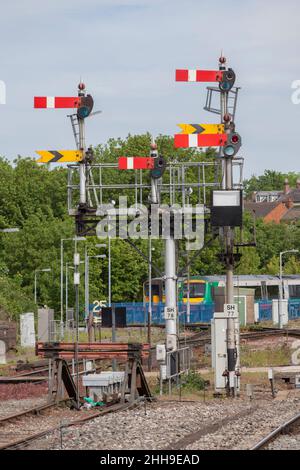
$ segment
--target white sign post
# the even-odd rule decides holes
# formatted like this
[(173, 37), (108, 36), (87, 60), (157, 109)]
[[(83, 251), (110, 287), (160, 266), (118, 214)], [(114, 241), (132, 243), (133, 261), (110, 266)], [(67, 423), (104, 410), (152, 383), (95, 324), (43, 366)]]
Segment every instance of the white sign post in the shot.
[(167, 320), (175, 320), (176, 318), (176, 308), (174, 307), (165, 307), (164, 310), (164, 319)]
[(237, 318), (238, 316), (238, 305), (236, 304), (224, 304), (224, 314), (226, 318)]

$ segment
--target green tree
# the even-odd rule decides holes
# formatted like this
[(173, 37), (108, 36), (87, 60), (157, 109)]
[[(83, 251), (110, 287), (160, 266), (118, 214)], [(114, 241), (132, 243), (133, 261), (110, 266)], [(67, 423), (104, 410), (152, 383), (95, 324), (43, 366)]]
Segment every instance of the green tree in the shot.
[(247, 247), (243, 249), (241, 259), (235, 271), (236, 274), (260, 274), (261, 268), (260, 269), (261, 264), (261, 260), (259, 255), (257, 251), (253, 248), (249, 247)]
[(286, 178), (289, 180), (290, 187), (295, 187), (297, 179), (300, 177), (300, 173), (293, 172), (285, 173), (277, 172), (273, 170), (265, 170), (263, 175), (257, 176), (253, 175), (250, 179), (244, 181), (245, 194), (248, 198), (254, 191), (261, 191), (259, 190), (269, 191), (273, 190), (278, 191), (282, 191), (284, 186), (284, 182)]

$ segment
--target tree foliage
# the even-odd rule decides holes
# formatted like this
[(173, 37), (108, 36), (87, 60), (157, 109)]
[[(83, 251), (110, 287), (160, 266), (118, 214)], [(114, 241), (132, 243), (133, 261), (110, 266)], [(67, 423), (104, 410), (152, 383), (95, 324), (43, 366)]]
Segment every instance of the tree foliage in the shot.
[[(0, 158), (0, 228), (19, 227), (20, 233), (0, 233), (0, 308), (1, 316), (7, 315), (14, 319), (22, 312), (35, 310), (33, 299), (35, 269), (51, 268), (51, 272), (38, 272), (38, 303), (52, 307), (59, 316), (60, 309), (60, 253), (61, 239), (74, 238), (74, 220), (67, 213), (67, 169), (59, 167), (50, 169), (47, 165), (39, 165), (31, 159), (18, 157), (12, 164), (4, 158)], [(277, 274), (279, 270), (279, 252), (288, 249), (295, 248), (300, 249), (300, 223), (295, 225), (281, 224), (264, 224), (262, 220), (257, 221), (257, 248), (247, 248), (241, 249), (242, 256), (239, 265), (235, 269), (238, 274), (264, 273)], [(112, 258), (112, 300), (117, 301), (142, 301), (142, 286), (148, 275), (148, 266), (146, 261), (141, 257), (124, 240), (112, 240), (111, 246)], [(149, 155), (150, 134), (136, 136), (129, 135), (126, 139), (110, 139), (106, 145), (99, 145), (95, 150), (97, 162), (116, 162), (119, 156)], [(218, 257), (220, 249), (219, 240), (208, 233), (202, 250), (197, 253), (191, 252), (191, 275), (224, 274), (224, 268)], [(90, 258), (90, 301), (108, 299), (108, 259), (98, 259)], [(173, 149), (173, 138), (160, 135), (157, 140), (159, 153), (174, 161), (193, 161), (213, 159), (215, 150), (209, 149), (204, 153), (194, 149)], [(299, 176), (295, 173), (286, 175), (272, 171), (265, 171), (264, 175), (250, 178), (246, 183), (246, 191), (251, 192), (258, 189), (281, 189), (284, 180), (287, 175), (292, 185)], [(79, 243), (78, 247), (83, 261), (85, 245), (90, 256), (108, 252), (95, 246), (100, 241), (95, 237), (89, 237), (86, 243)], [(152, 254), (155, 265), (163, 272), (164, 246), (162, 240), (154, 240), (153, 245), (154, 250)], [(132, 181), (134, 172), (123, 172), (121, 176), (119, 172), (110, 169), (106, 176), (107, 181)], [(299, 257), (285, 257), (284, 273), (299, 273), (300, 265)], [(253, 223), (249, 214), (245, 214), (243, 240), (249, 242), (253, 239)], [(179, 243), (178, 269), (184, 273), (187, 269), (187, 260), (184, 242)], [(65, 241), (64, 246), (64, 268), (66, 262), (72, 263), (74, 245), (73, 241)], [(69, 269), (69, 306), (74, 306), (74, 291), (72, 281), (72, 270)], [(84, 268), (81, 264), (80, 309), (84, 309), (84, 287), (83, 278)], [(135, 243), (144, 254), (148, 254), (148, 240), (136, 240)], [(213, 182), (215, 175), (214, 166), (207, 175), (207, 180)], [(111, 191), (108, 197), (115, 198), (119, 197), (119, 191)], [(191, 204), (195, 203), (197, 195), (195, 190), (190, 199)], [(156, 272), (153, 268), (152, 277), (158, 277)]]
[(285, 173), (277, 172), (273, 170), (265, 170), (263, 175), (257, 176), (253, 175), (250, 179), (244, 181), (245, 193), (248, 198), (253, 192), (258, 191), (273, 191), (271, 190), (279, 191), (283, 191), (284, 183), (285, 179), (288, 179), (290, 187), (295, 187), (297, 179), (300, 177), (300, 173), (293, 172)]

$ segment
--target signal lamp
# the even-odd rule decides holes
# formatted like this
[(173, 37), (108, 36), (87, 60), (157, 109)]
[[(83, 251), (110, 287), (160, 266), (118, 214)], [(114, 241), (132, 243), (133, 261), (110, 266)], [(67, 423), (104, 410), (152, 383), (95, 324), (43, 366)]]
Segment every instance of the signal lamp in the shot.
[(158, 179), (162, 177), (166, 167), (166, 163), (164, 157), (160, 155), (154, 158), (154, 167), (151, 171), (151, 178), (156, 179)]
[(221, 91), (225, 91), (226, 92), (230, 91), (233, 86), (235, 82), (235, 78), (236, 78), (234, 71), (230, 68), (228, 70), (223, 72), (223, 77), (221, 82), (219, 83), (219, 87)]
[(224, 152), (224, 156), (227, 157), (231, 158), (235, 156), (239, 150), (242, 144), (241, 137), (238, 133), (232, 133), (228, 135), (228, 137), (227, 144), (225, 145), (223, 150)]
[(93, 108), (94, 102), (92, 96), (88, 94), (89, 95), (80, 97), (80, 105), (77, 111), (77, 114), (78, 118), (83, 119), (84, 119), (89, 116)]

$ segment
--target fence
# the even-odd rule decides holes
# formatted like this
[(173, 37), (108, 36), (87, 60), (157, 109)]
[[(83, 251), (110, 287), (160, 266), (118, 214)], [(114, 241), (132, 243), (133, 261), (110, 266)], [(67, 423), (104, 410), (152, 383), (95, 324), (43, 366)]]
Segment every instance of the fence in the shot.
[(185, 347), (181, 348), (174, 352), (167, 352), (166, 373), (166, 378), (169, 380), (183, 374), (187, 374), (190, 368), (191, 351), (190, 347)]
[[(183, 324), (205, 323), (209, 323), (213, 317), (214, 311), (214, 303), (203, 303), (195, 305), (190, 305), (190, 322), (187, 321), (187, 304), (179, 303), (178, 308), (179, 322)], [(148, 317), (149, 303), (115, 303), (116, 307), (126, 307), (126, 315), (127, 325), (146, 325), (148, 321)], [(152, 319), (151, 323), (154, 325), (165, 325), (164, 312), (165, 303), (158, 303), (156, 304), (152, 304)]]
[[(272, 301), (260, 301), (258, 302), (259, 308), (259, 321), (265, 321), (272, 320)], [(288, 304), (288, 310), (289, 320), (300, 318), (300, 299), (289, 299)]]
[(292, 299), (290, 300), (289, 301), (289, 319), (291, 320), (295, 319), (300, 318), (300, 299)]

